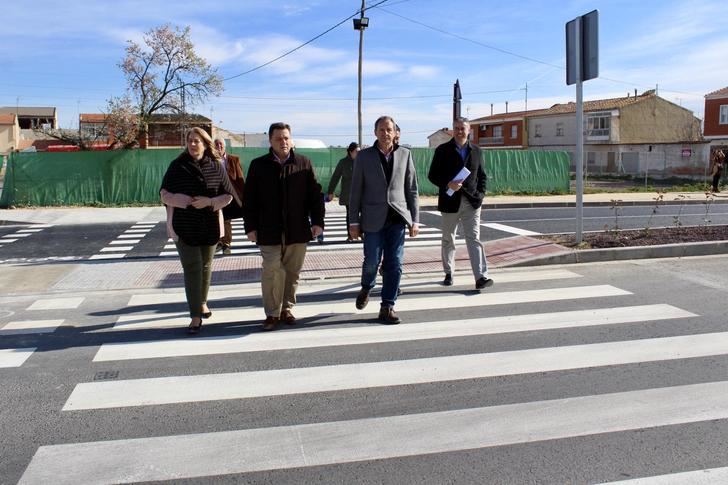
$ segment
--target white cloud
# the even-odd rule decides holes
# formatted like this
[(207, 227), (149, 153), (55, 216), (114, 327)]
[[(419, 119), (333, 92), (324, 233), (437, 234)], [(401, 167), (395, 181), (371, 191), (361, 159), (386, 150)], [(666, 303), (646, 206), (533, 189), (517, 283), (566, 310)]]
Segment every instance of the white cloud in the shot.
[(439, 69), (433, 66), (423, 65), (416, 65), (414, 66), (410, 66), (408, 70), (408, 74), (413, 77), (418, 78), (423, 78), (425, 79), (434, 77), (439, 74)]

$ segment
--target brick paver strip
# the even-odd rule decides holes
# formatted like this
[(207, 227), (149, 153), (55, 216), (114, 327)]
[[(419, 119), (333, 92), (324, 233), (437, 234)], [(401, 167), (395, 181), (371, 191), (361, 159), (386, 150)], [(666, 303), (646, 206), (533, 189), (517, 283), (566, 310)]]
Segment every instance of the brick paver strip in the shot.
[[(538, 256), (562, 253), (568, 249), (556, 244), (527, 236), (516, 237), (486, 242), (486, 253), (490, 267), (501, 267)], [(361, 248), (336, 251), (312, 251), (307, 254), (301, 274), (301, 279), (311, 279), (353, 276), (359, 276), (363, 257)], [(218, 257), (213, 260), (213, 284), (253, 282), (260, 281), (261, 269), (261, 259), (259, 255)], [(134, 281), (134, 287), (183, 287), (182, 270), (179, 261), (158, 261), (150, 264), (145, 272)], [(440, 246), (405, 248), (404, 273), (409, 274), (442, 271)], [(470, 267), (466, 247), (461, 243), (456, 252), (456, 269), (468, 271)]]

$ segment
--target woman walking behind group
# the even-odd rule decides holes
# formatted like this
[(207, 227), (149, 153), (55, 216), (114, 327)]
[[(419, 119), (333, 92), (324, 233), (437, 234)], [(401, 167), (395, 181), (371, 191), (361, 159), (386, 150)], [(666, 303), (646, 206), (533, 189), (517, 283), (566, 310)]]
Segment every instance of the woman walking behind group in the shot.
[(202, 128), (194, 127), (186, 133), (186, 150), (171, 163), (164, 176), (160, 190), (161, 198), (167, 209), (167, 235), (175, 242), (183, 268), (186, 298), (191, 319), (187, 332), (197, 334), (202, 326), (202, 319), (210, 318), (212, 314), (206, 302), (211, 279), (213, 255), (223, 230), (222, 208), (230, 204), (233, 198), (238, 206), (242, 204), (219, 159), (219, 155), (210, 136)]

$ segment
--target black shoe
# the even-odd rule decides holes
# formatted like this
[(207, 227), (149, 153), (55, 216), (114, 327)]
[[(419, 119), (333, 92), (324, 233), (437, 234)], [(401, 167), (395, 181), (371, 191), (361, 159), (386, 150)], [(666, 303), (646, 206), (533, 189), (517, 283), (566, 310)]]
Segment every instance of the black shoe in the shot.
[(453, 284), (453, 279), (451, 274), (450, 273), (446, 273), (445, 277), (442, 283), (445, 286), (452, 286)]
[(369, 300), (369, 290), (363, 289), (361, 289), (356, 299), (356, 308), (360, 310), (364, 309), (367, 305)]
[(264, 322), (263, 323), (262, 329), (265, 331), (271, 331), (275, 330), (278, 325), (279, 321), (278, 317), (267, 316)]
[(401, 323), (401, 320), (395, 312), (393, 307), (381, 307), (378, 317), (379, 320), (385, 323), (390, 324), (397, 324)]
[(485, 277), (480, 277), (476, 282), (476, 290), (481, 290), (485, 288), (493, 286), (494, 282), (492, 279)]
[(231, 246), (227, 245), (224, 245), (222, 249), (223, 256), (224, 255), (231, 255), (232, 253)]
[(199, 333), (202, 326), (202, 322), (200, 319), (200, 323), (197, 325), (193, 325), (192, 321), (187, 329), (188, 334), (197, 334)]

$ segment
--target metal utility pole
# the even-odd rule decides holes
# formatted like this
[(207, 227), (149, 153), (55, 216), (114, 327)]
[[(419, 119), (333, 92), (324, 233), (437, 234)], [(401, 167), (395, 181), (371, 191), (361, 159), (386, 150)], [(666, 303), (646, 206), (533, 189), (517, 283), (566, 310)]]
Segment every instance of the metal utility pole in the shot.
[(353, 20), (354, 29), (359, 31), (359, 46), (358, 69), (358, 104), (357, 108), (358, 114), (358, 140), (359, 146), (362, 146), (362, 69), (363, 47), (363, 37), (364, 31), (368, 26), (369, 18), (364, 17), (365, 5), (365, 0), (362, 0), (361, 4), (360, 17)]
[(583, 81), (598, 77), (598, 11), (595, 10), (566, 23), (566, 50), (567, 66), (566, 79), (567, 85), (576, 84), (576, 138), (575, 157), (576, 179), (576, 219), (575, 242), (578, 244), (582, 242), (583, 214), (583, 191), (584, 165), (583, 150), (584, 134), (583, 111)]

